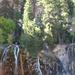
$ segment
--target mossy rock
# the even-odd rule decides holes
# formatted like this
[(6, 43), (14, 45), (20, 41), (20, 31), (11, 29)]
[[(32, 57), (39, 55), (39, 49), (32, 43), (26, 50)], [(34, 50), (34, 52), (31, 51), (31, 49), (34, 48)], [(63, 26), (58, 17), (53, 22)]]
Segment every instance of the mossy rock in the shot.
[(64, 49), (66, 50), (70, 47), (68, 46)]
[(11, 56), (14, 56), (14, 54), (13, 50), (9, 50), (7, 54)]
[(27, 50), (25, 50), (25, 54), (27, 54)]
[(20, 48), (19, 53), (22, 53), (22, 49), (21, 50)]
[(24, 47), (23, 46), (19, 46), (19, 50), (20, 49), (24, 50)]

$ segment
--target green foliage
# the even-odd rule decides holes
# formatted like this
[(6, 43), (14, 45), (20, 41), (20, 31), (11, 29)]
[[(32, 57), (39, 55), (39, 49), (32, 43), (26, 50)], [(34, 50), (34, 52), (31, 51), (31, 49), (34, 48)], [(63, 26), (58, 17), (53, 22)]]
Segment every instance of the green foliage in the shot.
[(65, 44), (69, 44), (70, 42), (68, 38), (65, 40)]
[[(33, 16), (34, 12), (33, 14), (32, 1), (30, 0), (26, 0), (25, 7), (24, 5), (23, 21), (23, 25), (22, 27), (24, 31), (24, 34), (21, 35), (21, 38), (20, 43), (24, 45), (27, 50), (28, 51), (29, 51), (32, 56), (36, 55), (42, 48), (43, 45), (46, 44), (51, 48), (49, 49), (52, 49), (56, 46), (54, 45), (58, 40), (60, 44), (62, 42), (66, 43), (66, 44), (71, 42), (71, 38), (70, 38), (71, 36), (67, 33), (69, 28), (70, 28), (69, 20), (70, 18), (69, 19), (70, 14), (72, 17), (73, 11), (74, 4), (73, 6), (72, 4), (74, 3), (70, 0), (71, 1), (65, 0), (39, 0), (41, 1), (37, 0), (36, 4), (35, 2), (35, 7), (36, 5), (37, 3), (38, 8), (37, 6), (36, 8), (40, 9), (39, 8), (41, 9), (39, 13), (38, 15), (37, 13), (37, 17), (35, 20)], [(75, 35), (73, 34), (72, 34), (73, 36)]]
[(0, 13), (1, 18), (3, 15), (4, 18), (8, 18), (8, 12), (10, 5), (9, 6), (9, 1), (7, 0), (2, 0), (1, 4)]
[(20, 4), (19, 0), (13, 0), (15, 4), (19, 5)]
[(8, 34), (8, 40), (7, 38), (8, 44), (12, 44), (12, 37), (14, 37), (10, 34)]
[(13, 50), (9, 50), (7, 54), (11, 56), (14, 56), (14, 54)]
[(27, 50), (29, 51), (32, 57), (36, 55), (42, 48), (42, 45), (40, 40), (38, 39), (40, 38), (35, 37), (37, 38), (32, 37), (31, 36), (28, 40)]
[(1, 17), (0, 20), (0, 26), (2, 29), (2, 34), (1, 38), (2, 36), (2, 41), (3, 43), (7, 43), (8, 41), (7, 42), (8, 36), (8, 35), (10, 32), (10, 31), (15, 29), (15, 23), (10, 19), (6, 19), (3, 17)]
[(22, 26), (20, 25), (22, 25), (21, 22), (22, 21), (21, 18), (20, 13), (17, 7), (16, 10), (14, 12), (14, 21), (16, 26), (15, 33), (15, 41), (17, 41), (18, 43), (19, 38), (20, 38)]
[(20, 44), (21, 44), (25, 46), (26, 42), (26, 35), (25, 34), (21, 34), (20, 41), (19, 40)]
[(36, 55), (42, 48), (42, 44), (39, 38), (38, 37), (34, 37), (30, 35), (30, 37), (28, 34), (27, 39), (25, 34), (24, 33), (21, 37), (20, 43), (24, 45), (26, 47), (24, 48), (28, 48), (27, 49), (30, 53), (32, 57)]
[(27, 54), (27, 50), (25, 50), (25, 54)]
[(73, 16), (74, 10), (74, 2), (71, 0), (68, 1), (68, 0), (67, 1), (69, 12), (68, 10), (69, 15)]
[(14, 16), (15, 20), (14, 18), (15, 23), (18, 22), (18, 21), (20, 17), (20, 13), (18, 9), (16, 7), (16, 11), (14, 12)]
[(0, 20), (0, 28), (3, 28), (6, 22), (5, 18), (1, 17)]
[(27, 29), (28, 25), (29, 20), (33, 20), (33, 15), (32, 17), (33, 13), (32, 2), (29, 0), (27, 0), (25, 4), (24, 8), (23, 21), (23, 29), (25, 29), (24, 32), (26, 30), (27, 31), (28, 27)]
[(74, 37), (75, 37), (75, 33), (71, 32), (71, 34), (70, 35)]
[(23, 2), (21, 4), (21, 16), (23, 19), (23, 15), (22, 17), (24, 10), (24, 5), (26, 1), (27, 0), (23, 0)]
[(19, 53), (22, 53), (22, 49), (21, 50), (20, 48)]
[(0, 29), (0, 45), (2, 42), (2, 29)]
[[(44, 25), (45, 28), (44, 28), (44, 33), (46, 33), (46, 35), (48, 35), (48, 36), (46, 36), (48, 39), (49, 37), (53, 37), (49, 39), (52, 39), (55, 34), (55, 33), (52, 33), (57, 31), (60, 34), (58, 30), (60, 30), (62, 33), (63, 29), (65, 28), (60, 24), (63, 23), (65, 21), (65, 17), (69, 16), (67, 15), (67, 12), (65, 11), (65, 7), (66, 5), (64, 6), (64, 4), (65, 3), (64, 0), (63, 1), (60, 1), (60, 0), (55, 0), (56, 1), (48, 0), (46, 1), (46, 0), (41, 0), (41, 1), (38, 1), (37, 5), (42, 6), (43, 9), (42, 8), (41, 15), (42, 17), (41, 17), (41, 22)], [(63, 14), (64, 11), (64, 14)], [(66, 14), (64, 15), (64, 14)], [(60, 36), (60, 35), (59, 35)], [(56, 36), (57, 37), (57, 36)], [(54, 40), (54, 39), (53, 39)], [(54, 42), (54, 41), (53, 42)]]
[(8, 17), (13, 20), (14, 20), (14, 4), (13, 4), (9, 7), (8, 14), (9, 14)]

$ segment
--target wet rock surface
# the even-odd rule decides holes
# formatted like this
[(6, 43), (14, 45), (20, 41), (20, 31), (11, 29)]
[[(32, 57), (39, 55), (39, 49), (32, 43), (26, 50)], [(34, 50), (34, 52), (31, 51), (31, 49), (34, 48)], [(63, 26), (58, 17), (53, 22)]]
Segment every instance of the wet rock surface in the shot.
[[(15, 57), (13, 56), (11, 56), (7, 54), (7, 55), (3, 60), (4, 67), (3, 68), (4, 68), (2, 72), (2, 68), (1, 69), (2, 73), (4, 71), (4, 74), (5, 75), (22, 75), (21, 63), (20, 59), (20, 55), (19, 53), (18, 60), (18, 69), (15, 74)], [(21, 52), (22, 56), (22, 62), (24, 75), (36, 75), (36, 73), (34, 69), (32, 72), (32, 66), (28, 61), (26, 58), (26, 54), (23, 52)], [(0, 74), (2, 75), (3, 75), (3, 74)], [(17, 74), (17, 72), (18, 72), (18, 73)]]
[(63, 70), (62, 71), (64, 75), (75, 75), (75, 65), (74, 67), (75, 63), (75, 52), (74, 48), (75, 50), (75, 45), (73, 44), (69, 44), (71, 45), (57, 45), (55, 49), (54, 50), (55, 56), (62, 62), (63, 66)]
[(4, 70), (4, 75), (14, 75), (14, 66), (15, 68), (14, 56), (13, 57), (9, 56), (7, 56), (4, 62), (4, 66), (5, 72)]
[[(24, 48), (19, 47), (21, 48), (19, 53), (17, 61), (18, 67), (17, 71), (15, 71), (15, 65), (16, 67), (15, 62), (15, 57), (13, 53), (12, 47), (10, 46), (11, 47), (7, 54), (3, 60), (4, 66), (4, 75), (24, 75), (22, 74), (27, 75), (47, 75), (54, 74), (58, 73), (60, 75), (61, 69), (61, 65), (60, 67), (61, 63), (58, 59), (57, 59), (52, 51), (44, 50), (43, 49), (39, 55), (38, 53), (38, 58), (36, 55), (33, 59), (29, 53), (25, 54), (24, 50), (22, 49)], [(22, 57), (21, 58), (23, 59), (20, 59), (20, 53)]]
[[(3, 61), (2, 66), (0, 62), (0, 75), (67, 75), (65, 74), (70, 75), (75, 75), (75, 53), (74, 49), (75, 51), (75, 46), (58, 46), (60, 47), (56, 48), (54, 52), (49, 50), (42, 50), (38, 55), (38, 57), (36, 56), (32, 58), (30, 54), (29, 55), (28, 51), (26, 55), (23, 47), (20, 47), (19, 56), (18, 54), (17, 61), (18, 66), (17, 68), (19, 69), (15, 70), (16, 63), (15, 65), (15, 57), (13, 53), (13, 51), (10, 47), (10, 50), (7, 54), (3, 59)], [(39, 60), (38, 58), (39, 56)]]

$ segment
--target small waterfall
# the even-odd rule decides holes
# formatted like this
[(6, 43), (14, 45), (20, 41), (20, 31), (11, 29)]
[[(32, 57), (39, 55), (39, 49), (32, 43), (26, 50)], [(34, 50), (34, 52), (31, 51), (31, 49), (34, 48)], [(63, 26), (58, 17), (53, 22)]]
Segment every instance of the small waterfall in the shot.
[(3, 60), (3, 59), (7, 54), (10, 49), (9, 48), (11, 47), (13, 49), (15, 58), (15, 74), (13, 75), (19, 75), (17, 74), (18, 72), (17, 73), (18, 67), (18, 59), (17, 59), (19, 52), (19, 46), (14, 44), (12, 45), (11, 45), (4, 49), (4, 51), (1, 58), (1, 63)]
[(67, 56), (69, 52), (69, 46), (67, 49)]
[(38, 75), (42, 75), (42, 73), (40, 67), (39, 56), (37, 56), (37, 63), (38, 65), (37, 66), (39, 73)]
[(19, 52), (19, 47), (20, 46), (16, 45), (14, 50), (15, 62), (15, 72), (17, 75), (18, 71), (17, 73), (18, 67), (18, 63), (17, 59)]
[(6, 56), (8, 52), (10, 47), (12, 46), (10, 45), (6, 48), (5, 48), (1, 58), (1, 63), (3, 60), (4, 56)]

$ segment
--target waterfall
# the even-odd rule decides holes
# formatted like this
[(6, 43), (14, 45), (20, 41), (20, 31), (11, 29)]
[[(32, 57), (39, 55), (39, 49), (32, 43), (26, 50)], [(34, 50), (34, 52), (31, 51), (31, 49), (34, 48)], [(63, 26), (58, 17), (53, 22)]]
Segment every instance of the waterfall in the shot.
[[(17, 71), (18, 69), (18, 61), (17, 57), (18, 59), (19, 50), (19, 46), (14, 44), (12, 45), (10, 45), (6, 48), (5, 48), (1, 58), (1, 63), (3, 59), (7, 54), (10, 49), (9, 48), (11, 47), (13, 49), (15, 58), (15, 73), (18, 73)], [(15, 74), (17, 75), (19, 74)]]
[(67, 49), (67, 56), (69, 52), (69, 46)]
[(10, 49), (5, 48), (1, 58), (1, 63), (3, 61), (3, 57), (6, 55), (9, 50)]
[(1, 58), (1, 63), (4, 57), (5, 56), (6, 56), (8, 52), (10, 47), (12, 46), (10, 45), (6, 48), (5, 48)]
[(37, 56), (37, 66), (39, 73), (38, 75), (42, 75), (42, 73), (40, 67), (39, 56)]
[(17, 59), (19, 52), (19, 46), (17, 44), (14, 49), (14, 53), (15, 59), (15, 72), (17, 75), (18, 71), (17, 73), (18, 67), (18, 59)]

